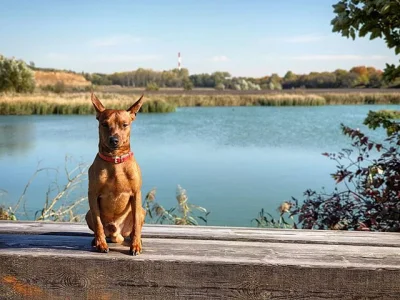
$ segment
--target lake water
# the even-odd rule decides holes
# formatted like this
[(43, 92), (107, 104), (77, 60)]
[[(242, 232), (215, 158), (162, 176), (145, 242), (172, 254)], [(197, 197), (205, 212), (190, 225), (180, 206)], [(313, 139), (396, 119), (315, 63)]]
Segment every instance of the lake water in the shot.
[[(321, 152), (335, 152), (349, 146), (349, 139), (341, 135), (340, 122), (355, 128), (366, 129), (361, 123), (369, 110), (388, 109), (400, 109), (400, 106), (381, 105), (377, 106), (274, 107), (211, 107), (181, 108), (170, 114), (139, 114), (132, 127), (131, 146), (143, 172), (143, 195), (153, 187), (157, 187), (157, 199), (166, 209), (176, 205), (176, 188), (178, 184), (187, 190), (190, 202), (204, 207), (211, 211), (209, 225), (251, 226), (250, 220), (263, 208), (276, 214), (277, 205), (293, 196), (301, 199), (304, 191), (309, 188), (320, 190), (323, 186), (328, 190), (334, 189), (334, 183), (329, 174), (335, 172), (335, 163), (322, 155)], [(0, 203), (11, 204), (16, 202), (30, 177), (36, 169), (39, 161), (41, 167), (63, 168), (65, 155), (72, 156), (75, 161), (91, 163), (96, 154), (98, 145), (97, 121), (94, 116), (0, 116), (0, 188), (9, 192), (0, 197)], [(27, 212), (32, 213), (42, 207), (48, 186), (53, 178), (51, 174), (42, 173), (33, 182), (26, 195)], [(378, 138), (384, 135), (382, 130), (370, 132), (372, 137)], [(86, 181), (77, 193), (86, 194)], [(85, 212), (88, 206), (86, 202), (80, 210)], [(61, 175), (59, 184), (66, 183)]]

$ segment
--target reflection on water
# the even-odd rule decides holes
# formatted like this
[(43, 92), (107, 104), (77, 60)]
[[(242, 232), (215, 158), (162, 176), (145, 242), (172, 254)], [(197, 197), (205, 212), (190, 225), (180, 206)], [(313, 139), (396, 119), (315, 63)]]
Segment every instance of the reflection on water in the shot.
[[(176, 206), (175, 194), (178, 183), (187, 190), (189, 201), (211, 210), (208, 220), (213, 225), (249, 226), (251, 221), (262, 207), (273, 213), (281, 202), (294, 196), (300, 198), (307, 188), (319, 189), (326, 186), (327, 191), (334, 187), (330, 175), (335, 169), (335, 163), (322, 156), (321, 152), (334, 152), (349, 146), (349, 140), (340, 133), (340, 123), (365, 130), (362, 121), (370, 109), (399, 109), (400, 106), (386, 106), (279, 107), (254, 107), (182, 108), (171, 114), (140, 114), (132, 126), (131, 143), (134, 154), (142, 169), (144, 194), (154, 187), (157, 187), (157, 200), (167, 208)], [(36, 168), (38, 161), (42, 161), (41, 166), (63, 168), (65, 155), (70, 155), (77, 161), (92, 163), (98, 147), (98, 124), (94, 116), (0, 116), (0, 187), (9, 191), (2, 199), (15, 203), (29, 178)], [(42, 206), (51, 177), (41, 174), (31, 186), (26, 196), (28, 209), (34, 212)], [(372, 139), (383, 137), (385, 132), (379, 130), (371, 132)], [(86, 193), (87, 185), (83, 184), (81, 193)], [(87, 202), (82, 210), (87, 209)]]
[(5, 156), (9, 156), (20, 155), (25, 154), (32, 150), (36, 138), (35, 135), (35, 123), (27, 121), (25, 122), (20, 122), (15, 119), (15, 117), (2, 117), (0, 120), (0, 157)]

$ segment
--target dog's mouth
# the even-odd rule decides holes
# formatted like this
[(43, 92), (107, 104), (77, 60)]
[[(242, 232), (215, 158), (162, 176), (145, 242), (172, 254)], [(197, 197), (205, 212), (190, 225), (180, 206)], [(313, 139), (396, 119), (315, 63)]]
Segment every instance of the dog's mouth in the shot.
[(108, 145), (111, 150), (118, 150), (120, 146), (118, 145), (114, 145), (110, 144)]

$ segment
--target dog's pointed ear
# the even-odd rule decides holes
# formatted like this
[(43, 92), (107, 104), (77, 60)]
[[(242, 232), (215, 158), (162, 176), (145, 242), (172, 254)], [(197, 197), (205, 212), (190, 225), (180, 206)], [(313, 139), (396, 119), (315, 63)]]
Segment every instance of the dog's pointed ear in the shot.
[(105, 108), (98, 98), (97, 98), (93, 92), (91, 94), (91, 100), (94, 107), (96, 111), (96, 118), (98, 119), (100, 113), (104, 111), (105, 109)]
[(144, 97), (143, 93), (140, 98), (128, 109), (127, 110), (130, 114), (132, 119), (134, 119), (136, 115), (140, 109), (143, 103), (143, 95)]

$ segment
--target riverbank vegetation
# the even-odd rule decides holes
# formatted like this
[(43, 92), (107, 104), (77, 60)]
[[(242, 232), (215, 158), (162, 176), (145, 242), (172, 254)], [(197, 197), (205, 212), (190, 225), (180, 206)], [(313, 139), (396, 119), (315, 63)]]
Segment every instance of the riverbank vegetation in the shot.
[[(87, 196), (83, 187), (87, 185), (88, 178), (87, 173), (89, 165), (85, 163), (81, 162), (76, 163), (71, 157), (65, 157), (64, 171), (55, 168), (43, 167), (39, 164), (25, 185), (17, 201), (12, 205), (5, 205), (4, 201), (1, 201), (3, 196), (7, 195), (7, 191), (0, 188), (0, 220), (8, 220), (12, 221), (21, 220), (69, 222), (85, 222), (85, 212), (81, 210), (87, 206)], [(178, 185), (176, 192), (176, 206), (167, 209), (160, 201), (156, 199), (156, 189), (154, 188), (147, 193), (143, 200), (143, 206), (146, 210), (146, 224), (153, 224), (196, 225), (202, 224), (207, 226), (207, 218), (210, 213), (206, 208), (196, 205), (189, 201), (188, 195), (185, 189)], [(44, 200), (42, 209), (37, 209), (34, 213), (27, 210), (27, 200), (30, 187), (41, 173), (46, 173), (50, 175), (52, 180), (43, 194)]]
[[(60, 114), (62, 115), (75, 114), (81, 115), (94, 114), (94, 109), (90, 99), (90, 93), (68, 93), (58, 94), (47, 92), (28, 94), (6, 94), (0, 95), (0, 115), (37, 115)], [(106, 107), (117, 109), (128, 109), (137, 98), (137, 96), (132, 96), (113, 94), (101, 94), (97, 95), (103, 100)], [(175, 105), (167, 102), (163, 98), (151, 99), (147, 98), (141, 108), (141, 112), (146, 113), (165, 113), (175, 111)]]
[[(255, 220), (258, 227), (269, 227), (274, 224), (283, 227), (290, 226), (294, 228), (311, 229), (351, 230), (374, 231), (400, 231), (400, 121), (392, 119), (399, 116), (399, 111), (382, 111), (376, 112), (370, 111), (363, 124), (374, 130), (380, 127), (386, 130), (386, 138), (381, 141), (374, 141), (358, 129), (353, 129), (343, 124), (341, 126), (343, 134), (351, 139), (351, 146), (338, 153), (323, 153), (323, 155), (337, 163), (337, 171), (331, 174), (336, 186), (331, 192), (324, 190), (320, 192), (311, 189), (305, 190), (304, 199), (299, 200), (295, 198), (284, 202), (285, 209), (281, 209), (281, 218), (277, 221), (265, 215), (263, 209)], [(291, 220), (285, 220), (284, 216), (289, 216)]]
[[(6, 205), (4, 200), (0, 202), (0, 220), (17, 220), (19, 219), (41, 221), (58, 221), (79, 222), (83, 220), (83, 215), (77, 214), (83, 203), (87, 202), (87, 196), (83, 191), (82, 186), (87, 183), (87, 175), (88, 165), (85, 163), (77, 162), (70, 157), (66, 156), (63, 171), (57, 168), (43, 167), (40, 162), (26, 183), (18, 199), (11, 205)], [(37, 177), (45, 173), (50, 176), (51, 180), (47, 187), (47, 190), (43, 191), (43, 198), (44, 200), (42, 208), (32, 212), (28, 211), (27, 204), (27, 200), (30, 188)], [(6, 189), (0, 189), (0, 201), (7, 193)]]
[(143, 202), (143, 206), (146, 210), (146, 222), (153, 224), (163, 224), (186, 225), (197, 225), (202, 224), (207, 225), (207, 218), (210, 213), (208, 210), (203, 207), (190, 203), (189, 198), (185, 189), (183, 189), (179, 184), (177, 187), (176, 194), (177, 206), (167, 209), (165, 209), (156, 199), (156, 189), (154, 188), (148, 192)]
[[(399, 111), (384, 110), (376, 112), (370, 111), (363, 123), (373, 130), (380, 128), (386, 130), (386, 138), (381, 141), (374, 141), (358, 129), (353, 129), (341, 123), (342, 132), (351, 139), (351, 147), (338, 153), (324, 153), (322, 154), (337, 163), (337, 171), (331, 175), (336, 184), (336, 188), (330, 192), (325, 191), (319, 192), (309, 189), (304, 193), (305, 199), (299, 201), (294, 198), (290, 201), (285, 202), (287, 209), (282, 213), (287, 214), (293, 219), (293, 228), (375, 231), (400, 231), (400, 130)], [(370, 39), (383, 38), (389, 49), (394, 49), (396, 54), (400, 54), (400, 33), (398, 29), (400, 25), (400, 3), (395, 1), (342, 0), (333, 5), (335, 17), (331, 22), (334, 32), (338, 32), (347, 38), (366, 37)], [(398, 79), (400, 75), (400, 66), (387, 64), (382, 77), (385, 82), (392, 82)], [(264, 213), (262, 209), (256, 221), (258, 226), (262, 227), (270, 225), (272, 220), (264, 219)], [(293, 217), (298, 218), (295, 222)]]
[[(222, 106), (309, 106), (332, 105), (373, 104), (400, 104), (400, 93), (394, 93), (387, 92), (383, 93), (323, 93), (319, 94), (299, 93), (278, 93), (258, 94), (254, 95), (250, 94), (225, 94), (221, 95), (215, 94), (204, 95), (188, 94), (155, 94), (145, 95), (145, 101), (141, 109), (141, 113), (166, 113), (175, 111), (177, 107)], [(94, 110), (90, 100), (90, 92), (76, 93), (65, 93), (59, 94), (48, 92), (41, 92), (29, 94), (0, 94), (0, 115), (20, 115), (77, 114), (81, 115), (94, 114)], [(117, 109), (126, 109), (139, 96), (136, 94), (98, 93), (99, 98), (104, 100), (106, 107)]]

